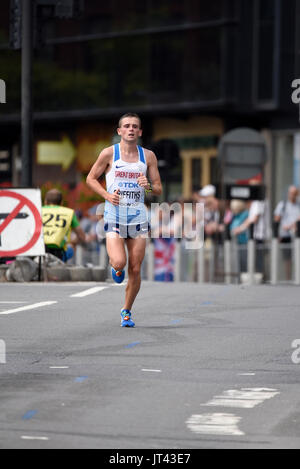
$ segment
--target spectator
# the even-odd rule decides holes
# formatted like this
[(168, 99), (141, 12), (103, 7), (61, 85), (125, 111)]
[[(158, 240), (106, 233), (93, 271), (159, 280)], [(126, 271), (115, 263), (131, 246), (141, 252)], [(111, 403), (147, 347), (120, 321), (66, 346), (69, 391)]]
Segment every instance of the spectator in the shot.
[[(248, 219), (249, 213), (245, 202), (241, 200), (232, 200), (230, 204), (230, 209), (233, 216), (230, 225), (230, 229), (233, 233), (235, 229), (239, 227)], [(240, 272), (247, 272), (247, 253), (246, 249), (244, 249), (247, 244), (248, 240), (248, 233), (249, 232), (245, 231), (237, 235), (236, 240), (237, 238), (237, 243), (239, 247), (238, 254)]]
[(295, 225), (300, 216), (300, 205), (298, 201), (299, 192), (298, 188), (294, 186), (290, 186), (288, 192), (288, 196), (287, 200), (282, 200), (277, 206), (274, 213), (274, 221), (280, 222), (280, 226), (279, 235), (281, 242), (286, 243), (291, 243), (292, 239), (295, 229)]
[(52, 189), (46, 193), (42, 214), (44, 234), (44, 240), (46, 248), (46, 252), (50, 253), (54, 255), (65, 262), (71, 258), (73, 254), (71, 249), (68, 249), (68, 243), (72, 229), (74, 230), (79, 240), (83, 243), (87, 241), (86, 236), (82, 229), (76, 216), (74, 210), (62, 206), (62, 193), (56, 189)]
[(248, 230), (253, 225), (253, 236), (255, 241), (258, 246), (256, 253), (256, 271), (265, 274), (264, 257), (264, 243), (270, 238), (269, 213), (269, 205), (268, 201), (252, 201), (250, 208), (248, 217), (242, 224), (242, 225), (234, 229), (233, 232), (235, 235), (239, 235), (244, 232)]
[(212, 237), (215, 233), (219, 232), (220, 211), (219, 210), (219, 202), (216, 197), (216, 188), (212, 185), (206, 185), (200, 192), (200, 196), (203, 198), (205, 206), (205, 233), (206, 237)]
[(294, 186), (290, 186), (288, 192), (288, 196), (287, 200), (282, 200), (277, 206), (274, 213), (274, 221), (280, 223), (279, 230), (279, 234), (280, 242), (284, 244), (283, 255), (285, 264), (286, 274), (287, 279), (290, 280), (292, 275), (292, 269), (291, 256), (292, 252), (291, 245), (293, 236), (295, 231), (296, 223), (300, 216), (300, 205), (298, 201), (299, 192), (298, 188)]

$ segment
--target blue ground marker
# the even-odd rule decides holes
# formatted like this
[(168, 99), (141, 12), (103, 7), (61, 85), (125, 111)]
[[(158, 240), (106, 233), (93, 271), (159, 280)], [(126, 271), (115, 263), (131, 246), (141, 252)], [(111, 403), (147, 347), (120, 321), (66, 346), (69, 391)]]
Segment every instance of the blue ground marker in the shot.
[(124, 347), (126, 348), (131, 348), (140, 344), (142, 342), (137, 341), (139, 342), (134, 342), (129, 344)]
[(88, 376), (83, 376), (75, 378), (75, 382), (77, 383), (81, 383), (88, 379)]
[(36, 410), (31, 410), (27, 412), (23, 415), (22, 420), (26, 420), (24, 421), (30, 420), (36, 415), (38, 411)]

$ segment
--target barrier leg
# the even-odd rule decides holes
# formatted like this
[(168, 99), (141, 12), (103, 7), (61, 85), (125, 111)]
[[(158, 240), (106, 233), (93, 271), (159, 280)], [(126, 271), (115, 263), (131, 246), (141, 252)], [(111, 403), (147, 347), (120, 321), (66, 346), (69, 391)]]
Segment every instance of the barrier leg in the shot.
[(251, 239), (248, 242), (248, 268), (249, 282), (252, 286), (254, 283), (254, 279), (256, 263), (256, 244), (255, 240)]
[(150, 241), (147, 246), (147, 280), (149, 281), (153, 281), (154, 279), (154, 243), (151, 241)]
[(229, 240), (225, 240), (224, 245), (224, 266), (225, 278), (225, 282), (226, 284), (230, 284), (231, 282), (231, 241)]
[(300, 238), (296, 238), (294, 242), (294, 263), (295, 279), (295, 283), (296, 285), (300, 285)]
[(181, 268), (181, 242), (178, 240), (176, 240), (175, 247), (175, 262), (174, 281), (176, 282), (180, 282)]
[(271, 247), (271, 284), (275, 286), (278, 282), (279, 276), (279, 243), (277, 238), (273, 238), (272, 240)]

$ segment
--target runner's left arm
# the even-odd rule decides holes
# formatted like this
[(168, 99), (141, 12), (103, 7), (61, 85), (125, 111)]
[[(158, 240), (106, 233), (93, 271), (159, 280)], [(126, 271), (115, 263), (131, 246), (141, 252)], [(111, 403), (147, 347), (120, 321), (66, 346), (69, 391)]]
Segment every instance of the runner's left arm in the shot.
[(157, 159), (155, 155), (152, 151), (147, 150), (146, 156), (147, 160), (148, 170), (148, 174), (150, 181), (144, 176), (139, 176), (138, 182), (140, 186), (145, 188), (145, 190), (150, 190), (153, 195), (162, 195), (162, 185), (160, 176), (158, 168)]

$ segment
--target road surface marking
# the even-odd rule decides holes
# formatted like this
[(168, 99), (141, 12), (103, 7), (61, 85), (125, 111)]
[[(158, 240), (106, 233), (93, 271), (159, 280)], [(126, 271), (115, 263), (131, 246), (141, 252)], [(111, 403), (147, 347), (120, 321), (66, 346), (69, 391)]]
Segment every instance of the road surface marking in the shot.
[(30, 420), (39, 412), (36, 410), (31, 410), (27, 412), (23, 415), (22, 420)]
[(71, 295), (69, 296), (72, 298), (80, 298), (88, 296), (99, 292), (108, 288), (108, 287), (104, 286), (106, 287), (101, 286), (103, 287), (94, 287), (89, 289), (82, 292)]
[(162, 372), (162, 370), (156, 369), (142, 369), (141, 371), (145, 372), (149, 372), (160, 373)]
[(49, 438), (48, 437), (44, 437), (28, 436), (25, 435), (21, 437), (21, 439), (26, 440), (34, 440), (45, 441), (49, 441)]
[(88, 379), (88, 376), (83, 376), (75, 378), (75, 382), (77, 383), (81, 383)]
[(0, 301), (0, 304), (22, 304), (27, 303), (27, 301)]
[(48, 368), (53, 369), (69, 369), (69, 366), (51, 366)]
[(213, 435), (230, 436), (242, 436), (246, 435), (238, 428), (238, 424), (242, 418), (233, 414), (221, 413), (213, 413), (211, 414), (206, 414), (192, 415), (186, 422), (188, 428), (193, 432), (199, 434)]
[[(193, 432), (195, 433), (211, 435), (226, 435), (241, 436), (245, 435), (237, 426), (241, 419), (242, 418), (233, 414), (221, 413), (214, 413), (210, 414), (193, 414), (186, 422), (187, 427)], [(221, 396), (216, 396), (205, 404), (201, 406), (209, 406), (230, 407), (248, 409), (253, 408), (267, 400), (272, 398), (281, 393), (275, 389), (263, 388), (243, 388), (240, 390), (231, 390), (225, 391)]]
[(131, 348), (140, 344), (142, 342), (137, 341), (139, 342), (134, 342), (129, 344), (124, 347), (126, 348)]
[(45, 306), (49, 306), (57, 303), (57, 301), (49, 301), (47, 302), (43, 302), (30, 305), (13, 309), (0, 312), (0, 315), (8, 315), (20, 312), (25, 311), (31, 310), (44, 307)]
[(238, 376), (254, 376), (257, 374), (253, 373), (242, 373), (238, 374)]
[(225, 391), (222, 395), (216, 396), (210, 401), (205, 404), (202, 404), (202, 406), (216, 406), (236, 408), (243, 408), (248, 409), (253, 408), (267, 400), (272, 398), (279, 394), (280, 394), (276, 389), (260, 388), (243, 388), (240, 390), (231, 390)]

